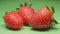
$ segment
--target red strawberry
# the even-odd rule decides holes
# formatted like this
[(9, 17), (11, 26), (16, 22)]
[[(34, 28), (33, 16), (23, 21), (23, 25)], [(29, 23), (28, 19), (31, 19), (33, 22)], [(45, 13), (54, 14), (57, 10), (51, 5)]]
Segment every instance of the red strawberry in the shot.
[(34, 13), (33, 7), (32, 9), (29, 5), (28, 7), (25, 3), (25, 6), (21, 6), (18, 11), (18, 13), (22, 16), (24, 23), (24, 24), (28, 24), (28, 22), (30, 18)]
[(42, 8), (37, 11), (39, 12), (37, 12), (32, 16), (30, 21), (28, 22), (30, 22), (29, 25), (33, 28), (40, 28), (41, 29), (50, 28), (52, 24), (52, 14), (48, 8), (49, 7), (44, 7), (46, 8)]
[(20, 29), (22, 27), (23, 23), (23, 21), (20, 15), (16, 12), (12, 11), (13, 12), (7, 12), (4, 17), (5, 24), (10, 28), (13, 29)]

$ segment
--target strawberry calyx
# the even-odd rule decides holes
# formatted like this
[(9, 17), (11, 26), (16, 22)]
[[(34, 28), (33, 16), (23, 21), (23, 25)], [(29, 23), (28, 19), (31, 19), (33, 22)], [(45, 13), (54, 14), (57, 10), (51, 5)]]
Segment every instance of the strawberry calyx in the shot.
[[(32, 5), (32, 3), (28, 5), (26, 1), (24, 4), (20, 4), (20, 7), (24, 6), (28, 6), (31, 7)], [(16, 8), (16, 10), (19, 10), (19, 8)]]
[(24, 4), (20, 4), (20, 7), (24, 6), (22, 5)]
[[(55, 12), (55, 10), (53, 6), (51, 7), (52, 13), (52, 22), (55, 22), (51, 25), (55, 24), (53, 25), (58, 24), (60, 24), (54, 19), (53, 15)], [(48, 6), (45, 7), (49, 9), (47, 10), (50, 10)]]
[(56, 13), (55, 12), (55, 10), (53, 6), (51, 7), (52, 11), (52, 14)]
[(57, 24), (59, 24), (54, 18), (53, 21)]
[(9, 12), (4, 13), (7, 14)]
[(19, 10), (19, 8), (16, 8), (16, 10)]
[(47, 10), (50, 10), (48, 6), (45, 7), (49, 9)]
[(54, 23), (51, 25), (59, 24), (53, 17), (52, 22)]
[(32, 2), (29, 6), (31, 7), (32, 6)]
[[(52, 13), (53, 15), (55, 12), (55, 10), (53, 6), (51, 7)], [(53, 16), (52, 21), (55, 23), (53, 24), (58, 24), (58, 23), (54, 18)]]
[(27, 2), (25, 2), (24, 6), (27, 6)]
[[(5, 14), (6, 15), (8, 12), (5, 13)], [(5, 16), (1, 17), (4, 18), (4, 17)]]

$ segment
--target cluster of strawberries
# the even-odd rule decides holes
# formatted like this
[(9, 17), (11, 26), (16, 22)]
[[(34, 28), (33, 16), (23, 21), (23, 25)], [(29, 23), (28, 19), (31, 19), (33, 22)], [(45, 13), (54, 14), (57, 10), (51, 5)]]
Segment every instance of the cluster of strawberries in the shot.
[(21, 7), (19, 7), (17, 12), (15, 11), (8, 12), (5, 14), (4, 19), (6, 26), (12, 29), (19, 29), (24, 25), (22, 24), (26, 24), (31, 27), (34, 28), (44, 29), (49, 28), (52, 26), (53, 22), (57, 23), (55, 19), (53, 18), (54, 8), (52, 6), (52, 12), (47, 6), (43, 8), (41, 8), (36, 12), (34, 12), (34, 9), (30, 6), (33, 4), (31, 4), (28, 6), (26, 2), (23, 7), (22, 3), (20, 6)]

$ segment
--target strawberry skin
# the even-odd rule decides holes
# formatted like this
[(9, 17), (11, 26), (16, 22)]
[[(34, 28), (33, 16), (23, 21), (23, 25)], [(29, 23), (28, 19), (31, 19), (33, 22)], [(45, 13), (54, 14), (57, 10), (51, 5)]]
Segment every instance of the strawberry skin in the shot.
[(47, 7), (43, 8), (42, 8), (38, 10), (39, 11), (34, 14), (33, 15), (30, 20), (29, 23), (30, 21), (29, 25), (33, 28), (44, 28), (42, 29), (47, 28), (49, 28), (52, 24), (52, 20), (51, 16), (52, 18), (52, 13), (50, 11)]
[(24, 23), (24, 24), (28, 24), (28, 22), (31, 17), (34, 13), (34, 11), (31, 7), (27, 6), (23, 6), (19, 8), (18, 13), (22, 16)]
[(22, 27), (23, 23), (23, 21), (20, 15), (16, 12), (12, 11), (13, 12), (7, 12), (4, 17), (4, 19), (6, 26), (10, 27), (8, 28), (16, 29), (20, 29)]

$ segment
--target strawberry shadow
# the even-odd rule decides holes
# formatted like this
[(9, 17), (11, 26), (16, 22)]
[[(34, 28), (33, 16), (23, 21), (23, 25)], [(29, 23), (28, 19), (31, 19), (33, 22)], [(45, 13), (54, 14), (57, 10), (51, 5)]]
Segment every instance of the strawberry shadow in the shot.
[(56, 30), (58, 29), (54, 27), (50, 27), (48, 28), (33, 28), (30, 30), (39, 31), (48, 31), (52, 29)]
[(31, 27), (27, 24), (24, 24), (24, 26)]
[(51, 28), (44, 28), (46, 29), (40, 28), (32, 28), (32, 30), (37, 31), (47, 31)]
[(6, 28), (13, 31), (17, 31), (21, 29), (20, 28), (18, 29), (9, 28), (7, 25)]

